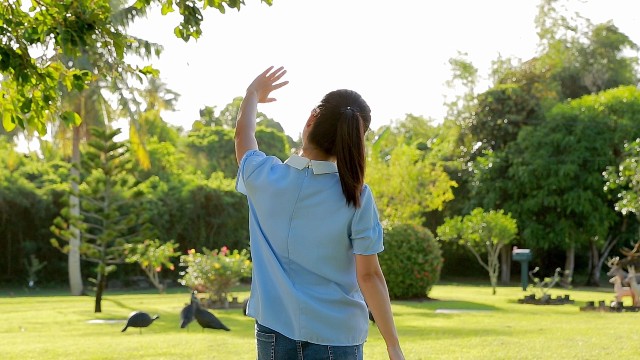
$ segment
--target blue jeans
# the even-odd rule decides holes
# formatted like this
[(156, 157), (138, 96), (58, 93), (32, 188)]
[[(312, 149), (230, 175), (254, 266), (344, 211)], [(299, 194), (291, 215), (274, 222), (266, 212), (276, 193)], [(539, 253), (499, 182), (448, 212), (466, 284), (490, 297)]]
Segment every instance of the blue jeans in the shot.
[(323, 345), (302, 341), (294, 340), (256, 322), (257, 360), (363, 360), (363, 345), (345, 346), (337, 346)]

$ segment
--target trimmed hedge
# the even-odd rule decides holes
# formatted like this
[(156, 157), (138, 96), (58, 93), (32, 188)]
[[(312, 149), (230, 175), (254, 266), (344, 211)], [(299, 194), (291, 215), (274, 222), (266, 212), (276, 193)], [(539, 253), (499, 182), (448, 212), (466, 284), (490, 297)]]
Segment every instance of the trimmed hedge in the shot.
[(390, 297), (394, 299), (425, 299), (434, 285), (439, 281), (440, 273), (443, 263), (442, 253), (439, 245), (432, 233), (427, 229), (421, 226), (400, 224), (384, 230), (384, 236), (385, 250), (379, 254), (379, 260), (388, 286)]

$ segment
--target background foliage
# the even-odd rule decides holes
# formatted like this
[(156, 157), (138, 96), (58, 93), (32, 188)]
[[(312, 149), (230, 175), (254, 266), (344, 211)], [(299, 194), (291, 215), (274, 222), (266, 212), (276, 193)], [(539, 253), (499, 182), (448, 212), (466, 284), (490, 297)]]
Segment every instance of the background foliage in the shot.
[[(469, 214), (474, 208), (511, 213), (519, 231), (513, 245), (534, 250), (534, 264), (547, 274), (560, 267), (569, 271), (568, 277), (593, 285), (599, 284), (605, 258), (636, 242), (639, 221), (632, 210), (637, 196), (635, 157), (628, 145), (640, 137), (640, 107), (638, 47), (611, 22), (596, 24), (578, 16), (571, 17), (561, 11), (561, 0), (541, 0), (535, 22), (539, 37), (538, 54), (527, 60), (497, 57), (491, 66), (488, 79), (462, 53), (450, 60), (452, 77), (448, 84), (459, 87), (458, 95), (449, 100), (447, 117), (441, 122), (411, 114), (367, 134), (367, 181), (373, 190), (384, 226), (394, 243), (393, 229), (406, 226), (422, 227), (434, 232), (446, 219)], [(128, 25), (148, 11), (177, 12), (182, 16), (173, 33), (184, 41), (200, 37), (204, 8), (239, 9), (244, 1), (160, 0), (117, 1), (113, 0), (71, 1), (38, 0), (32, 9), (24, 9), (17, 0), (0, 4), (0, 108), (3, 123), (0, 144), (0, 281), (25, 284), (32, 255), (45, 265), (37, 276), (40, 283), (65, 283), (66, 259), (49, 245), (49, 226), (66, 205), (75, 177), (72, 173), (86, 152), (90, 125), (110, 130), (122, 121), (129, 125), (128, 142), (134, 162), (129, 172), (143, 196), (139, 202), (161, 244), (174, 240), (180, 249), (248, 248), (246, 199), (234, 190), (233, 122), (242, 98), (236, 97), (221, 109), (204, 105), (199, 119), (185, 119), (193, 125), (189, 130), (169, 125), (162, 118), (162, 111), (172, 111), (178, 95), (159, 80), (151, 61), (162, 53), (162, 46), (129, 36)], [(300, 145), (286, 135), (277, 121), (260, 112), (257, 138), (262, 150), (283, 160)], [(443, 276), (475, 276), (483, 269), (456, 244), (443, 244)], [(48, 130), (52, 138), (40, 138), (38, 151), (16, 152), (18, 138), (32, 139)], [(133, 266), (118, 268), (111, 279), (124, 280), (143, 271)], [(506, 246), (499, 256), (504, 269), (511, 270), (510, 251)], [(130, 55), (148, 65), (133, 66)], [(162, 270), (169, 279), (176, 280), (177, 275)], [(489, 80), (487, 88), (478, 88), (482, 80)]]

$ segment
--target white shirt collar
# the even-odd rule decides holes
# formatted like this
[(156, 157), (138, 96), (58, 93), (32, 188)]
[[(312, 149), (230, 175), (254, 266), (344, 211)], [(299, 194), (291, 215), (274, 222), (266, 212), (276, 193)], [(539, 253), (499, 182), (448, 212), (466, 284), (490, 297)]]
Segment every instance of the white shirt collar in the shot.
[(307, 167), (311, 168), (316, 175), (322, 174), (337, 173), (338, 171), (337, 166), (335, 163), (328, 161), (323, 161), (311, 160), (294, 154), (290, 156), (290, 158), (285, 161), (285, 163), (297, 169), (301, 170)]

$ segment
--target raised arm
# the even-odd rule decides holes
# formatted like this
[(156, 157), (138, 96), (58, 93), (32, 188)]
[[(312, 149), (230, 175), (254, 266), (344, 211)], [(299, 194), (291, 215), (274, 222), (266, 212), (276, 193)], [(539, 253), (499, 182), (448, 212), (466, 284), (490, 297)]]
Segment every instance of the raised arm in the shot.
[(389, 295), (384, 276), (380, 267), (377, 255), (356, 255), (356, 264), (357, 280), (366, 302), (375, 320), (377, 326), (386, 343), (389, 359), (394, 360), (404, 360), (404, 358), (399, 342), (391, 310)]
[(269, 96), (271, 92), (287, 85), (289, 81), (277, 82), (287, 73), (282, 66), (274, 71), (272, 66), (256, 77), (246, 90), (246, 94), (241, 104), (236, 126), (235, 137), (235, 148), (238, 165), (246, 152), (254, 149), (258, 149), (258, 145), (255, 137), (257, 108), (257, 103), (266, 103), (275, 101), (276, 99)]

